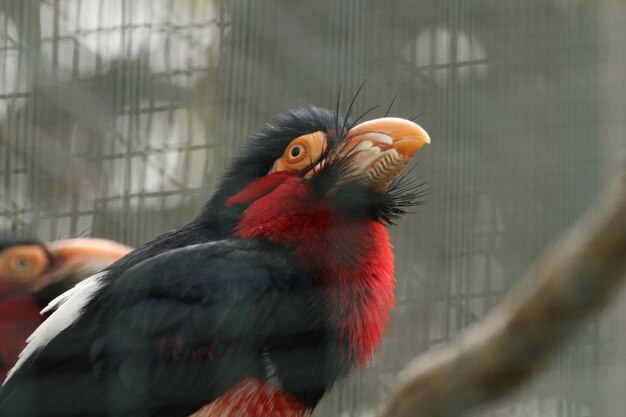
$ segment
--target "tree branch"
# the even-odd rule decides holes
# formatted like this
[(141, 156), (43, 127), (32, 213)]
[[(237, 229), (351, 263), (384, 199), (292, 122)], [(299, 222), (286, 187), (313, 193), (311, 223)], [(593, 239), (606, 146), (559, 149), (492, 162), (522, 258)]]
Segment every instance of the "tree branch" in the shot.
[(533, 266), (518, 286), (489, 314), (450, 345), (432, 350), (419, 356), (402, 371), (384, 404), (378, 417), (447, 417), (458, 416), (510, 393), (533, 375), (568, 337), (585, 325), (590, 317), (609, 304), (619, 285), (626, 277), (626, 162), (620, 175), (583, 219)]

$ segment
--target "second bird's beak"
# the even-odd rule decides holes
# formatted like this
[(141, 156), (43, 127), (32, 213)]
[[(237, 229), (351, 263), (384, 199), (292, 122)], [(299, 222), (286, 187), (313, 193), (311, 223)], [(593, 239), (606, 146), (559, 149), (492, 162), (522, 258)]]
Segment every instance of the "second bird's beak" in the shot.
[(70, 280), (72, 285), (100, 271), (130, 252), (133, 248), (109, 240), (89, 238), (77, 238), (50, 242), (45, 245), (53, 260), (51, 267), (34, 282), (31, 288), (34, 291), (38, 291), (52, 284), (65, 280)]
[(380, 192), (385, 192), (393, 179), (403, 169), (423, 146), (430, 143), (430, 137), (424, 129), (415, 123), (405, 119), (392, 117), (387, 117), (364, 122), (354, 127), (348, 132), (346, 143), (342, 150), (348, 165), (345, 176), (341, 181), (356, 180)]

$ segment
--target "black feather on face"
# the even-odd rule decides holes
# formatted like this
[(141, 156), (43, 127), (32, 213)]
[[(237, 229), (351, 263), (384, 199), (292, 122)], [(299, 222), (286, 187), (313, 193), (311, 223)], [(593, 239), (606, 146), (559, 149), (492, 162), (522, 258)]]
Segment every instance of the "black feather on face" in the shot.
[(229, 197), (233, 195), (257, 179), (267, 175), (276, 159), (282, 155), (286, 147), (297, 137), (319, 131), (324, 132), (331, 143), (338, 141), (335, 132), (337, 123), (343, 123), (343, 118), (338, 121), (336, 113), (314, 106), (307, 106), (279, 116), (273, 123), (269, 124), (259, 133), (252, 135), (247, 141), (241, 153), (234, 158), (227, 171), (216, 194), (212, 200), (219, 200), (223, 202)]
[(41, 241), (34, 239), (6, 238), (2, 238), (0, 241), (0, 252), (1, 252), (8, 248), (16, 246), (29, 245), (38, 245), (44, 247), (43, 243)]
[(212, 199), (208, 202), (197, 220), (202, 223), (207, 223), (220, 235), (228, 235), (239, 221), (244, 207), (238, 206), (226, 209), (226, 200), (256, 180), (268, 174), (273, 164), (283, 153), (286, 147), (297, 137), (319, 131), (326, 133), (330, 143), (337, 142), (336, 127), (344, 123), (343, 119), (339, 119), (336, 114), (331, 111), (314, 106), (306, 106), (278, 116), (275, 121), (269, 124), (260, 132), (248, 138), (242, 151), (233, 159)]
[(392, 225), (406, 214), (410, 208), (423, 204), (422, 198), (427, 195), (427, 191), (423, 189), (425, 182), (418, 182), (405, 175), (394, 180), (385, 192), (378, 192), (357, 182), (344, 184), (330, 197), (336, 206), (353, 215), (367, 217), (387, 225)]

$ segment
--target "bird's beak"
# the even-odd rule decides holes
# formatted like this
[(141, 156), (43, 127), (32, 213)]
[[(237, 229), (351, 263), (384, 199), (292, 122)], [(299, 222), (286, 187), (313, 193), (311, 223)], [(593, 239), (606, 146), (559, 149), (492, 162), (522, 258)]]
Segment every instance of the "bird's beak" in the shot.
[(430, 137), (424, 129), (415, 123), (405, 119), (392, 117), (387, 117), (364, 122), (354, 127), (348, 132), (346, 144), (343, 148), (349, 168), (343, 181), (356, 179), (377, 191), (384, 192), (393, 179), (408, 163), (424, 145), (430, 143)]
[(34, 291), (38, 291), (52, 284), (68, 279), (75, 283), (100, 271), (130, 252), (133, 248), (109, 240), (89, 238), (78, 238), (55, 241), (45, 245), (53, 259), (53, 265), (35, 281), (31, 289)]

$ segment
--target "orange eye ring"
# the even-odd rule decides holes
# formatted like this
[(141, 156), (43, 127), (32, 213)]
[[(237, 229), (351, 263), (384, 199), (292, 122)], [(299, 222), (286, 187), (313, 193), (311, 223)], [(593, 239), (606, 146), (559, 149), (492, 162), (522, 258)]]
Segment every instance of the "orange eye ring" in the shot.
[(39, 245), (33, 244), (27, 244), (25, 245), (20, 245), (6, 249), (0, 254), (0, 273), (4, 279), (21, 282), (28, 283), (35, 279), (46, 270), (51, 262), (44, 248)]
[(270, 173), (284, 171), (295, 171), (303, 169), (318, 161), (324, 152), (326, 145), (326, 136), (323, 132), (318, 131), (295, 138), (285, 149), (281, 157), (276, 160), (271, 168)]

